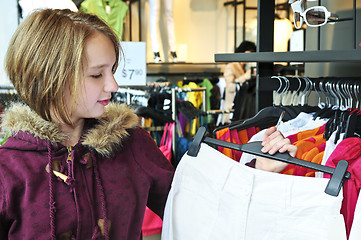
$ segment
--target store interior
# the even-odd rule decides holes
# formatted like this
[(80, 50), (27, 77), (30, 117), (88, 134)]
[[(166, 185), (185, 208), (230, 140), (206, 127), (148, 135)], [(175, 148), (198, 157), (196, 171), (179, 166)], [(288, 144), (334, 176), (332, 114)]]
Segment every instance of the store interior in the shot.
[[(176, 167), (192, 144), (198, 130), (205, 126), (208, 137), (238, 144), (244, 144), (260, 131), (277, 124), (281, 113), (283, 112), (283, 123), (295, 119), (301, 112), (314, 113), (325, 120), (326, 132), (322, 142), (327, 148), (327, 143), (333, 132), (337, 132), (338, 139), (352, 137), (361, 137), (360, 118), (350, 113), (349, 109), (358, 110), (361, 106), (361, 29), (361, 0), (306, 0), (307, 8), (323, 6), (327, 13), (336, 13), (338, 17), (335, 21), (328, 19), (318, 27), (304, 20), (299, 28), (295, 28), (295, 10), (291, 6), (292, 0), (159, 0), (159, 19), (152, 15), (152, 4), (157, 4), (157, 0), (116, 0), (122, 2), (123, 10), (119, 22), (113, 25), (119, 29), (121, 42), (129, 42), (132, 50), (132, 43), (143, 43), (141, 53), (128, 59), (126, 50), (115, 76), (139, 77), (134, 84), (117, 79), (119, 90), (111, 96), (113, 101), (125, 103), (132, 107), (141, 119), (141, 124), (151, 135), (159, 147), (167, 145), (170, 151), (170, 161)], [(16, 93), (3, 69), (6, 50), (12, 34), (26, 13), (26, 1), (11, 0), (0, 2), (0, 112), (4, 110), (11, 101), (18, 101)], [(162, 228), (160, 220), (148, 213), (148, 230), (144, 225), (143, 240), (159, 240)], [(247, 163), (240, 151), (217, 145), (216, 149), (236, 161)], [(253, 42), (256, 47), (255, 51), (247, 52), (235, 52), (243, 41)], [(94, 13), (87, 1), (70, 1), (77, 9)], [(235, 73), (230, 70), (230, 64), (242, 64), (242, 73)], [(109, 11), (109, 1), (99, 0), (103, 5), (105, 11)], [(316, 170), (303, 172), (308, 176), (315, 176)], [(233, 80), (228, 80), (226, 74), (228, 70), (232, 72)], [(131, 69), (128, 61), (140, 63)], [(0, 142), (8, 134), (1, 132)], [(288, 169), (285, 174), (292, 174), (296, 170)], [(306, 156), (301, 154), (296, 157), (305, 160)], [(249, 72), (245, 79), (238, 78)], [(356, 240), (359, 233), (352, 235)], [(127, 72), (121, 69), (124, 65)], [(237, 131), (237, 138), (233, 135)]]

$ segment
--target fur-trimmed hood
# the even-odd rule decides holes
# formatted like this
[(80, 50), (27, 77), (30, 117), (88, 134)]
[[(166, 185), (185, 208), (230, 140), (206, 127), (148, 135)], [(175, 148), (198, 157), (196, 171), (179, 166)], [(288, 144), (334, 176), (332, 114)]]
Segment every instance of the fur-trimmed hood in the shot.
[[(98, 123), (84, 134), (82, 142), (83, 145), (93, 148), (99, 153), (104, 156), (109, 156), (113, 153), (115, 149), (122, 145), (124, 141), (129, 135), (129, 130), (130, 130), (139, 126), (139, 120), (136, 114), (126, 104), (111, 103), (105, 107), (105, 111), (103, 115), (97, 119)], [(51, 142), (63, 142), (68, 136), (62, 132), (59, 124), (47, 121), (42, 118), (26, 105), (19, 103), (14, 103), (2, 116), (2, 122), (1, 126), (4, 131), (11, 132), (13, 136), (20, 131), (29, 133), (43, 140), (47, 140)]]

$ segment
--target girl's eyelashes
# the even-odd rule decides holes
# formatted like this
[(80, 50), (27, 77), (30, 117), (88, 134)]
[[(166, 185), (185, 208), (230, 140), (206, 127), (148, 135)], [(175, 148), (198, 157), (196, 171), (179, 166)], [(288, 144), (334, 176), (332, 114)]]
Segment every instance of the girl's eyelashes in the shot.
[(92, 78), (99, 78), (103, 75), (102, 74), (99, 74), (95, 75), (91, 75)]

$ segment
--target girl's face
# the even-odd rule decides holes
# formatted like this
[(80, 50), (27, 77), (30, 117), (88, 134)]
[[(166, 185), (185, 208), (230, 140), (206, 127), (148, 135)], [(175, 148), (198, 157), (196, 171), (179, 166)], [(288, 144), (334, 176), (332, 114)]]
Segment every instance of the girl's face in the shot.
[[(83, 83), (79, 89), (77, 103), (71, 115), (71, 120), (75, 122), (80, 119), (87, 118), (95, 118), (101, 116), (104, 112), (104, 107), (108, 104), (111, 97), (111, 93), (118, 91), (118, 85), (114, 78), (112, 70), (116, 60), (116, 56), (113, 44), (106, 36), (99, 32), (96, 32), (87, 42), (85, 47), (87, 66), (84, 73)], [(71, 107), (70, 93), (66, 91), (66, 100), (68, 107)]]

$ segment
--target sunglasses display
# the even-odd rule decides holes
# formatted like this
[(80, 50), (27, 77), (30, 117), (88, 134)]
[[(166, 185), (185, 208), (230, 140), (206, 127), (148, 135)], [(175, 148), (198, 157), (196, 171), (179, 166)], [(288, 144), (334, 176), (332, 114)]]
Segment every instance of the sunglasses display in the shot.
[(338, 16), (335, 14), (330, 12), (323, 6), (317, 6), (311, 7), (305, 10), (304, 9), (304, 5), (303, 1), (297, 1), (291, 4), (294, 14), (294, 24), (296, 29), (300, 29), (302, 27), (303, 23), (304, 22), (305, 22), (307, 26), (314, 27), (316, 27), (324, 25), (327, 23), (334, 23), (338, 20)]

